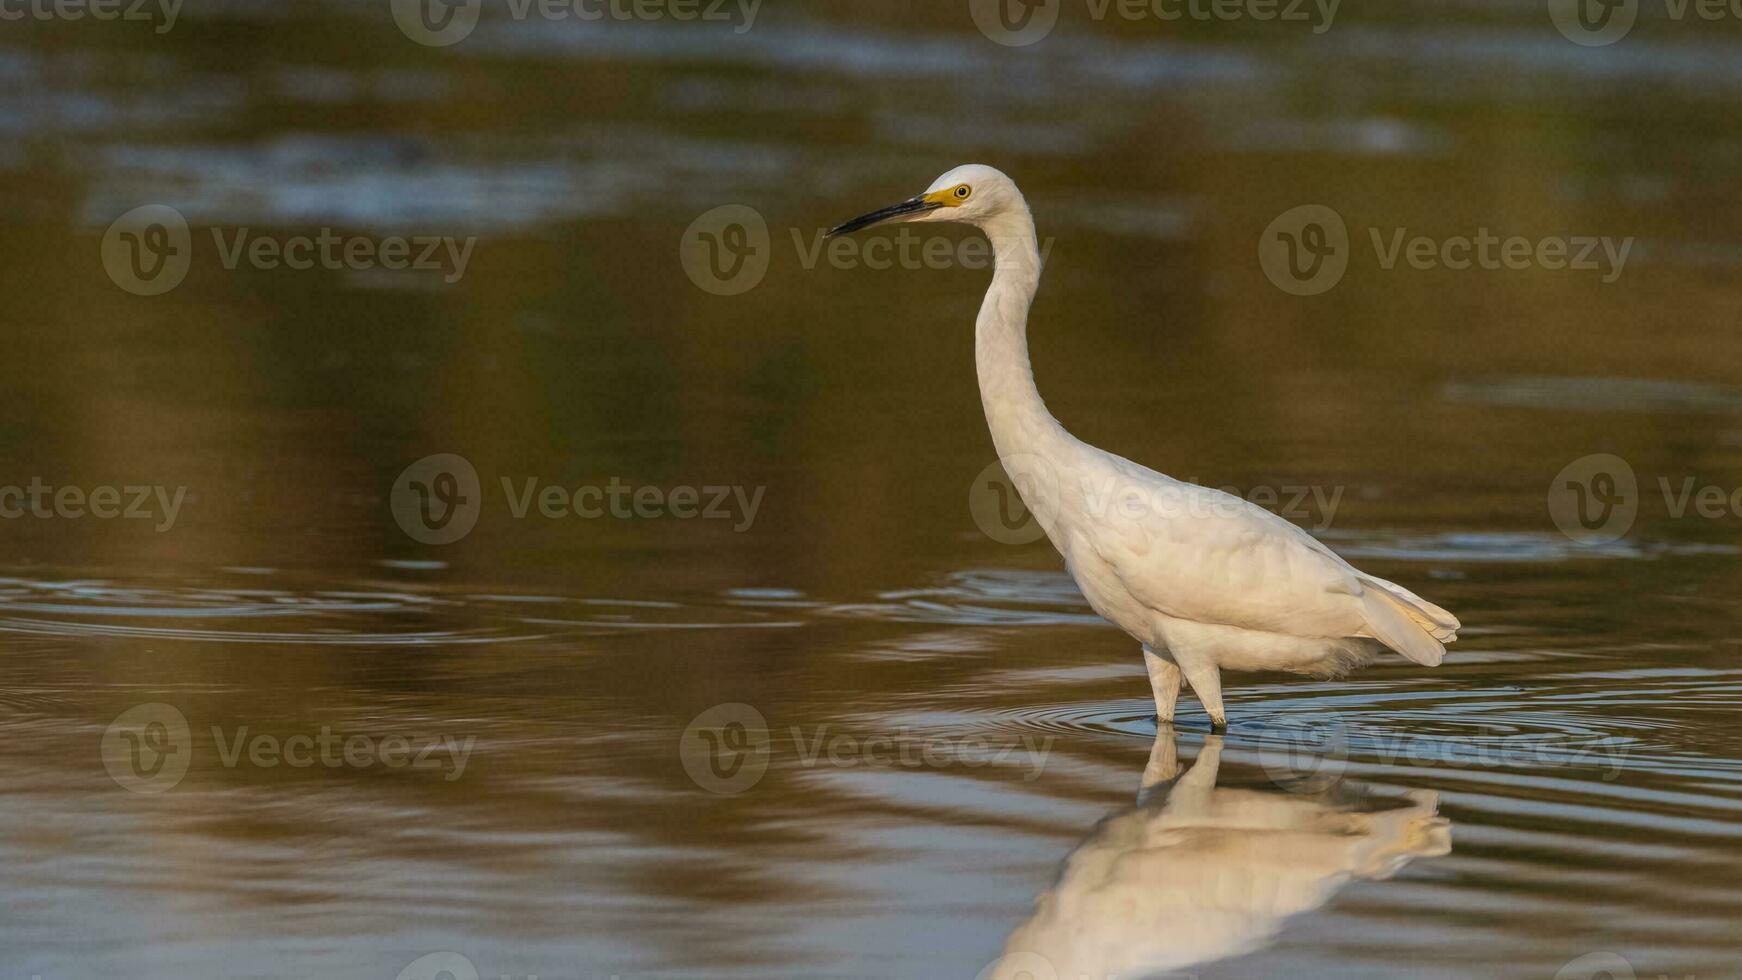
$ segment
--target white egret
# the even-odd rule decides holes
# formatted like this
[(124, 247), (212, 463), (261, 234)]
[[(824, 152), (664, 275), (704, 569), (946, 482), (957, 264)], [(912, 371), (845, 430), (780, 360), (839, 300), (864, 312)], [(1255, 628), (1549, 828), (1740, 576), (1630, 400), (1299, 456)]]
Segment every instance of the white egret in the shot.
[(1239, 497), (1171, 478), (1073, 438), (1047, 410), (1033, 379), (1026, 339), (1027, 316), (1042, 273), (1034, 226), (1026, 201), (1012, 180), (991, 166), (965, 164), (942, 175), (921, 195), (843, 223), (828, 233), (833, 237), (885, 222), (957, 221), (973, 225), (988, 235), (995, 253), (995, 272), (976, 321), (976, 363), (983, 405), (996, 451), (1092, 608), (1141, 643), (1160, 723), (1171, 723), (1182, 676), (1202, 702), (1216, 731), (1226, 729), (1219, 672), (1269, 670), (1338, 677), (1388, 648), (1419, 664), (1437, 666), (1460, 624), (1452, 614), (1393, 583), (1361, 572), (1299, 527)]

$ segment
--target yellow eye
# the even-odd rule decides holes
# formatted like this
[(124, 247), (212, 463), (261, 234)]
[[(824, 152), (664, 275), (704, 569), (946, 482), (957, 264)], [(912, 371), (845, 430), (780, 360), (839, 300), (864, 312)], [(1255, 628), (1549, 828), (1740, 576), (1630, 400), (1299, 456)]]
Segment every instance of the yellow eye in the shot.
[(965, 200), (970, 196), (971, 190), (968, 185), (960, 185), (954, 189), (954, 196), (959, 200)]

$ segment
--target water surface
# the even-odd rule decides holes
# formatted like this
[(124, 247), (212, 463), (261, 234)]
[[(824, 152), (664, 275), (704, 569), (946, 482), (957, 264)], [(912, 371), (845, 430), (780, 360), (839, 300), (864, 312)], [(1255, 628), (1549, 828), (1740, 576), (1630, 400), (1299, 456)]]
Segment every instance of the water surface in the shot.
[[(1570, 45), (1540, 12), (1483, 4), (1348, 5), (1329, 33), (1089, 22), (1076, 10), (1040, 45), (1006, 50), (945, 4), (769, 6), (742, 36), (696, 24), (520, 24), (493, 7), (466, 43), (428, 50), (399, 35), (384, 4), (304, 3), (284, 18), (191, 2), (166, 36), (91, 23), (27, 24), (0, 37), (0, 287), (4, 287), (0, 484), (184, 489), (176, 519), (23, 518), (0, 521), (0, 940), (6, 977), (398, 977), (410, 965), (510, 977), (974, 977), (1007, 954), (1043, 954), (1062, 976), (1550, 977), (1607, 952), (1642, 976), (1737, 976), (1742, 794), (1736, 514), (1677, 511), (1682, 486), (1742, 487), (1737, 358), (1736, 51), (1729, 26), (1651, 21), (1610, 49)], [(1045, 544), (1006, 545), (977, 526), (969, 494), (994, 457), (972, 380), (971, 328), (983, 270), (808, 266), (803, 248), (824, 226), (914, 192), (967, 159), (997, 164), (1021, 181), (1053, 250), (1033, 321), (1036, 374), (1054, 412), (1082, 438), (1175, 475), (1248, 493), (1317, 488), (1291, 516), (1363, 566), (1457, 611), (1467, 628), (1437, 671), (1391, 659), (1344, 681), (1231, 678), (1225, 739), (1188, 698), (1175, 731), (1157, 732), (1135, 645), (1093, 617)], [(1620, 278), (1545, 271), (1386, 270), (1362, 251), (1333, 291), (1305, 299), (1275, 289), (1255, 261), (1259, 234), (1280, 211), (1311, 202), (1339, 210), (1360, 250), (1368, 233), (1633, 236), (1639, 244)], [(467, 274), (223, 267), (210, 235), (475, 236)], [(197, 249), (186, 281), (157, 298), (125, 294), (104, 274), (98, 240), (119, 213), (156, 202), (184, 213)], [(771, 228), (767, 276), (737, 297), (699, 290), (683, 273), (677, 242), (699, 213), (732, 202), (756, 208)], [(1638, 476), (1640, 513), (1623, 538), (1592, 544), (1562, 534), (1546, 506), (1557, 472), (1587, 453), (1619, 454)], [(430, 546), (401, 529), (391, 497), (405, 467), (438, 452), (463, 455), (479, 474), (482, 516), (460, 542)], [(722, 516), (516, 517), (512, 496), (530, 477), (540, 487), (735, 488)], [(128, 743), (104, 734), (138, 705), (167, 705), (187, 723), (184, 774), (127, 787)], [(698, 716), (750, 747), (749, 770), (696, 754)]]

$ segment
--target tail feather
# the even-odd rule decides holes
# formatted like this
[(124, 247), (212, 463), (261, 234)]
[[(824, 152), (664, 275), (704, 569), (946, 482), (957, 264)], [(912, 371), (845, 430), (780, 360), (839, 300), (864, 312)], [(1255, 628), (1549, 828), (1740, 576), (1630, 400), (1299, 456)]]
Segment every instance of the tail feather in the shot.
[(1388, 647), (1412, 661), (1425, 666), (1440, 665), (1445, 652), (1442, 643), (1421, 614), (1411, 615), (1415, 610), (1407, 601), (1385, 589), (1367, 588), (1360, 597), (1363, 607), (1363, 614), (1370, 634)]
[(1361, 580), (1364, 585), (1376, 585), (1404, 601), (1406, 614), (1441, 643), (1455, 641), (1461, 624), (1455, 615), (1433, 603), (1394, 583), (1381, 579), (1363, 576)]

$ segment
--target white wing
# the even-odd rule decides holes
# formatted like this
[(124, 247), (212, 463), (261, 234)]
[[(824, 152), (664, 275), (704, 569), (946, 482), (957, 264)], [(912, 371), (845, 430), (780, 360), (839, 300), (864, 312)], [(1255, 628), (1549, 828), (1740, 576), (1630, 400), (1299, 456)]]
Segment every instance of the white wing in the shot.
[(1162, 615), (1197, 622), (1308, 637), (1373, 637), (1417, 662), (1437, 664), (1443, 653), (1442, 641), (1453, 639), (1459, 622), (1447, 612), (1395, 585), (1359, 571), (1299, 527), (1237, 496), (1169, 478), (1130, 461), (1095, 450), (1103, 459), (1087, 473), (1083, 491), (1089, 517), (1072, 529), (1116, 575), (1135, 599)]

